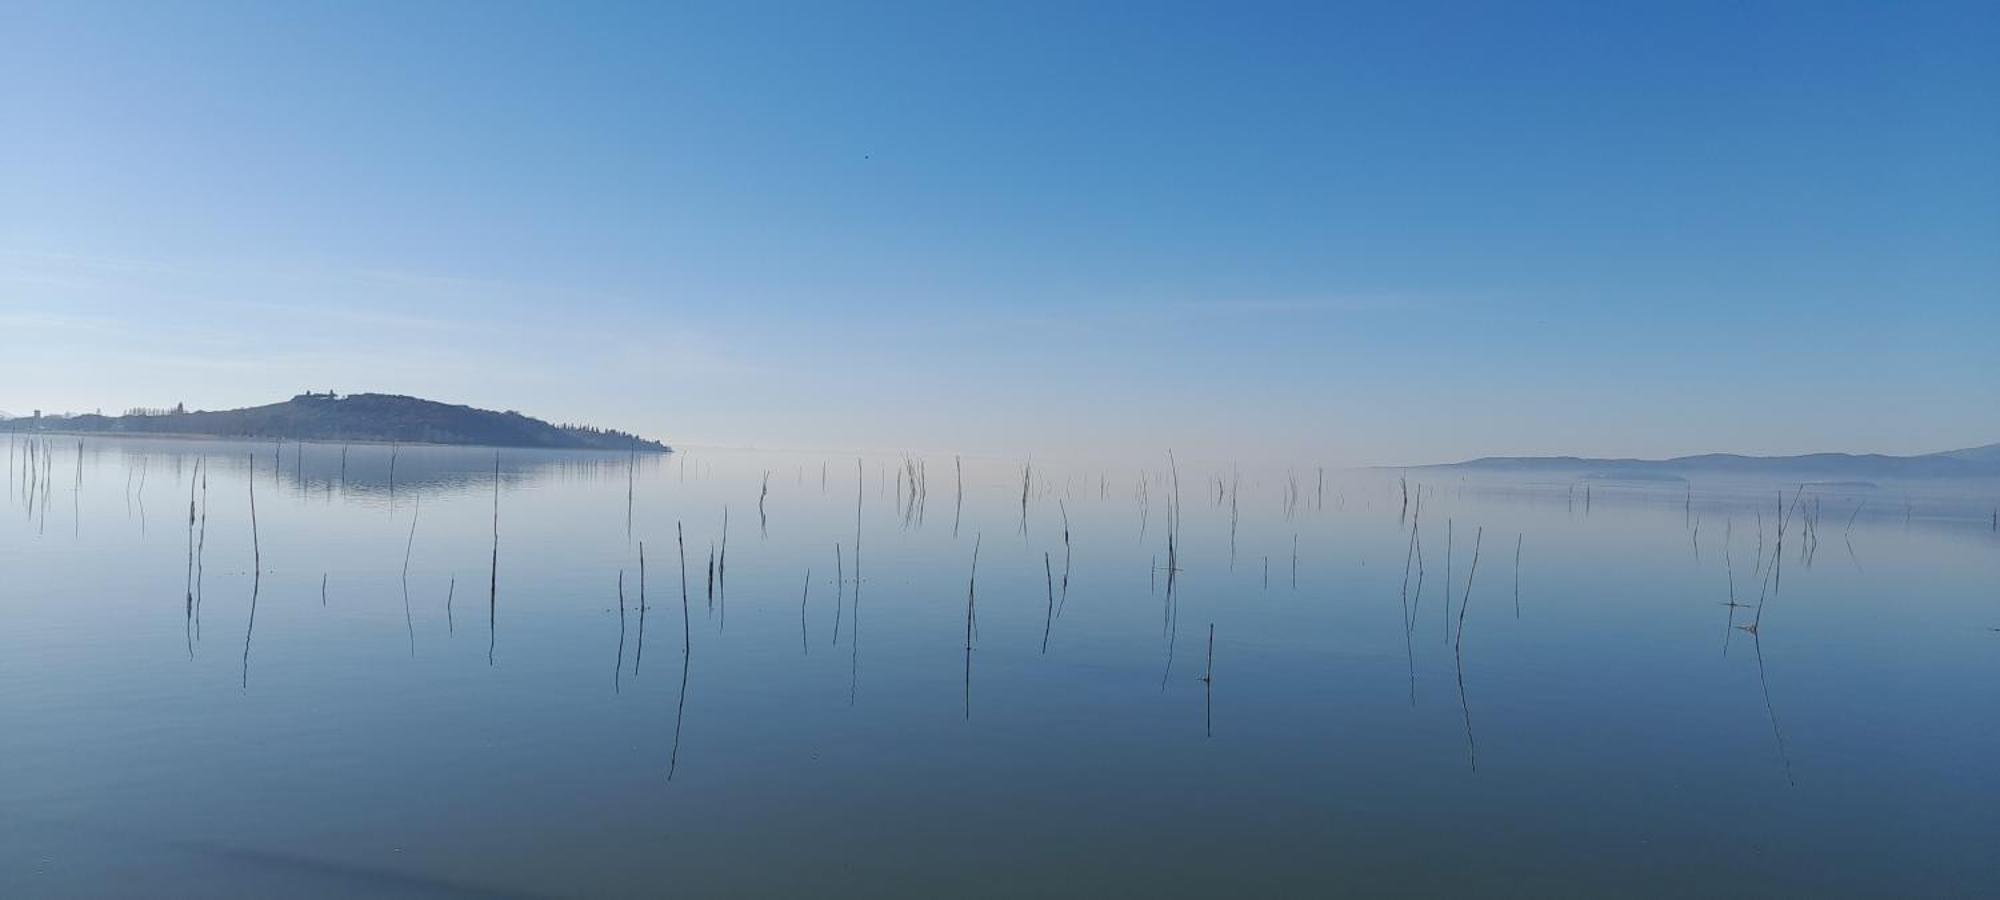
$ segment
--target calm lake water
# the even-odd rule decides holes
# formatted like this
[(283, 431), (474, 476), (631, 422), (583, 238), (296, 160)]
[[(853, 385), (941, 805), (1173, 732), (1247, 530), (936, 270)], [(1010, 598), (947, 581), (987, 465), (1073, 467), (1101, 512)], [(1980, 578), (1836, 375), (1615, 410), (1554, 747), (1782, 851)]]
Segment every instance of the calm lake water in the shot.
[[(504, 450), (492, 450), (50, 437), (32, 465), (13, 445), (0, 546), (0, 896), (43, 896), (1116, 895), (1995, 896), (2000, 876), (2000, 538), (1989, 525), (1994, 483), (1829, 485), (1503, 480), (1432, 471), (1388, 471), (1234, 470), (1226, 461), (1179, 459), (1179, 532), (1169, 556), (1175, 489), (1167, 455), (1106, 466), (1033, 462), (1014, 460), (964, 459), (962, 504), (952, 456), (923, 457), (914, 491), (904, 459), (701, 450), (661, 457)], [(976, 632), (968, 653), (968, 582), (975, 582)]]

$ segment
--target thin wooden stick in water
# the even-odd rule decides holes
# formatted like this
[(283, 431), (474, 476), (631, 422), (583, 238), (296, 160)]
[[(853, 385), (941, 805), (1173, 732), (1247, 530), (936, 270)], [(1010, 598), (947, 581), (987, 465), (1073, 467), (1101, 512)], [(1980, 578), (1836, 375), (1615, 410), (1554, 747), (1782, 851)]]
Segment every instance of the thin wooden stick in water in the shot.
[(964, 718), (969, 719), (970, 676), (972, 654), (976, 624), (976, 574), (981, 535), (975, 535), (975, 546), (968, 583), (968, 596), (965, 639)]
[(726, 567), (727, 547), (729, 532), (729, 508), (725, 505), (724, 510), (721, 546), (716, 566), (716, 582), (721, 611), (722, 621), (726, 623)]
[(634, 670), (635, 678), (639, 673), (641, 660), (643, 656), (643, 646), (648, 605), (646, 594), (646, 589), (644, 544), (642, 540), (639, 544), (639, 581), (640, 585), (639, 600), (639, 626), (637, 644), (635, 650)]
[(261, 552), (258, 537), (257, 518), (254, 491), (254, 468), (255, 456), (254, 452), (249, 455), (249, 475), (248, 480), (249, 502), (252, 523), (253, 543), (253, 560), (254, 574), (261, 575)]
[(811, 579), (811, 571), (808, 567), (805, 576), (801, 599), (800, 612), (800, 618), (802, 651), (803, 655), (809, 655), (809, 647), (807, 633), (806, 615)]
[(200, 463), (198, 459), (194, 471), (190, 478), (190, 495), (187, 540), (186, 596), (188, 616), (191, 620), (193, 597), (193, 569), (195, 542), (196, 508), (196, 494)]
[[(1402, 602), (1406, 632), (1413, 630), (1413, 622), (1409, 594), (1409, 580), (1415, 556), (1416, 542), (1416, 525), (1412, 522), (1409, 539), (1406, 544), (1406, 560), (1400, 596)], [(1407, 521), (1408, 512), (1407, 507), (1398, 521)], [(1407, 485), (1404, 489), (1407, 498)]]
[(496, 451), (494, 459), (494, 482), (492, 525), (493, 536), (489, 582), (489, 650), (488, 655), (489, 667), (494, 663), (494, 649), (497, 642), (497, 569), (498, 521), (500, 490), (500, 454)]
[(1205, 703), (1205, 732), (1206, 736), (1212, 737), (1212, 685), (1213, 657), (1215, 626), (1211, 623), (1208, 636), (1205, 673), (1200, 679), (1204, 685)]
[(682, 574), (684, 641), (683, 676), (678, 699), (674, 739), (670, 757), (670, 764), (667, 780), (671, 781), (677, 769), (679, 748), (691, 667), (691, 631), (688, 595), (686, 584), (686, 571), (684, 541), (681, 525), (677, 520), (676, 530)]
[(681, 591), (683, 599), (684, 631), (684, 654), (691, 650), (691, 638), (689, 634), (687, 571), (685, 557), (684, 536), (681, 523), (677, 521), (676, 526), (677, 546), (679, 553), (681, 576)]
[(410, 550), (416, 549), (416, 521), (424, 515), (424, 496), (420, 493), (416, 498), (416, 504), (410, 513), (410, 539), (402, 544), (402, 580), (410, 581)]
[(1065, 504), (1059, 499), (1059, 507), (1061, 511), (1063, 524), (1063, 536), (1065, 552), (1065, 574), (1061, 584), (1061, 604), (1056, 611), (1059, 616), (1066, 607), (1067, 590), (1070, 579), (1072, 552), (1070, 536), (1070, 527)]
[(1412, 513), (1411, 521), (1415, 540), (1417, 579), (1411, 604), (1411, 623), (1410, 627), (1413, 632), (1420, 610), (1426, 573), (1425, 560), (1420, 528), (1422, 496), (1422, 486), (1419, 484), (1418, 495)]
[(836, 587), (837, 591), (836, 600), (836, 616), (833, 629), (832, 644), (837, 647), (844, 603), (844, 587), (845, 583), (844, 568), (841, 545), (836, 541), (836, 560), (837, 570)]
[(1452, 581), (1453, 535), (1453, 518), (1447, 517), (1447, 549), (1443, 599), (1443, 612), (1444, 638), (1448, 643), (1451, 639), (1451, 605), (1449, 593)]
[(1045, 551), (1045, 580), (1048, 591), (1048, 607), (1045, 619), (1045, 630), (1041, 653), (1046, 654), (1055, 609), (1053, 580), (1049, 554)]
[(1483, 540), (1483, 525), (1476, 534), (1475, 541), (1475, 552), (1468, 575), (1468, 579), (1459, 606), (1457, 628), (1454, 638), (1454, 645), (1462, 644), (1462, 636), (1465, 623), (1466, 607), (1480, 555), (1480, 545)]
[(1236, 519), (1239, 513), (1235, 503), (1242, 494), (1240, 487), (1240, 476), (1230, 476), (1230, 572), (1236, 572)]
[(240, 688), (247, 690), (247, 674), (252, 642), (254, 634), (254, 626), (261, 586), (261, 572), (253, 572), (253, 587), (248, 620), (246, 624), (246, 630), (242, 662)]
[(1726, 519), (1724, 548), (1726, 581), (1728, 593), (1728, 599), (1725, 605), (1728, 610), (1725, 621), (1725, 628), (1722, 652), (1727, 657), (1731, 638), (1736, 627), (1734, 621), (1735, 610), (1745, 605), (1739, 603), (1734, 588), (1732, 540), (1733, 526), (1730, 521)]
[(415, 503), (409, 536), (406, 545), (406, 554), (401, 573), (401, 585), (406, 617), (406, 629), (408, 633), (410, 654), (414, 658), (414, 628), (408, 592), (408, 572), (417, 524), (420, 518), (421, 502), (421, 494), (419, 494)]
[(622, 692), (622, 672), (623, 652), (626, 630), (626, 610), (625, 595), (623, 587), (623, 570), (619, 569), (617, 575), (617, 593), (619, 620), (619, 635), (617, 655), (614, 667), (614, 693)]
[(1032, 481), (1031, 472), (1032, 462), (1024, 463), (1023, 470), (1023, 483), (1021, 501), (1021, 532), (1024, 537), (1027, 533), (1028, 504), (1030, 488)]
[[(1468, 576), (1465, 592), (1460, 601), (1457, 634), (1453, 644), (1457, 686), (1468, 744), (1469, 762), (1472, 771), (1477, 772), (1477, 755), (1465, 685), (1462, 652), (1462, 637), (1469, 594), (1479, 558), (1479, 548), (1483, 534), (1483, 525), (1475, 537), (1475, 552)], [(1450, 582), (1446, 582), (1446, 594), (1448, 598)]]
[[(197, 460), (195, 470), (190, 477), (190, 498), (187, 543), (187, 560), (185, 576), (184, 636), (190, 660), (194, 658), (193, 647), (195, 524), (196, 526), (196, 490), (201, 462)], [(10, 455), (9, 465), (11, 474), (12, 459)]]
[(196, 546), (195, 569), (195, 605), (194, 618), (195, 640), (199, 641), (201, 637), (201, 617), (205, 568), (205, 543), (208, 473), (205, 466), (201, 473), (201, 516)]
[(241, 687), (247, 691), (247, 672), (261, 583), (261, 554), (258, 539), (258, 531), (254, 489), (255, 478), (254, 473), (255, 452), (249, 454), (248, 486), (253, 538), (253, 588), (244, 646), (242, 666)]

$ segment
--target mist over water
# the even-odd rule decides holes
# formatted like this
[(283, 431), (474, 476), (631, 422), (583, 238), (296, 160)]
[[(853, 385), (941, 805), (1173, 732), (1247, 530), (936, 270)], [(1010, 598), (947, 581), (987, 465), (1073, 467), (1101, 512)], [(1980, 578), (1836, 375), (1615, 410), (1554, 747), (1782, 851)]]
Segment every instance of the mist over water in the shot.
[(283, 893), (289, 896), (607, 895), (658, 892), (896, 896), (1283, 893), (1593, 895), (1978, 895), (2000, 887), (2000, 545), (1992, 480), (1823, 485), (1776, 478), (1673, 482), (1232, 465), (1228, 460), (1136, 458), (1117, 466), (981, 458), (808, 455), (696, 449), (672, 455), (51, 437), (11, 448), (0, 556), (0, 895)]

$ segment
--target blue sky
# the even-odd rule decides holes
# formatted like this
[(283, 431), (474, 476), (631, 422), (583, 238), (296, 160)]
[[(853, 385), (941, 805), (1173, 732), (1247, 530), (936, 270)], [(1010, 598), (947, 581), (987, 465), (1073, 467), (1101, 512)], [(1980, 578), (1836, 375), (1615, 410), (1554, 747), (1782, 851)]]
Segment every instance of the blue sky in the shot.
[(1939, 449), (2000, 439), (2000, 8), (1992, 4), (711, 4), (6, 4), (0, 18), (0, 411), (255, 404), (307, 388), (404, 392), (729, 445), (1059, 454), (1155, 450), (1352, 463), (1426, 461), (1487, 454)]

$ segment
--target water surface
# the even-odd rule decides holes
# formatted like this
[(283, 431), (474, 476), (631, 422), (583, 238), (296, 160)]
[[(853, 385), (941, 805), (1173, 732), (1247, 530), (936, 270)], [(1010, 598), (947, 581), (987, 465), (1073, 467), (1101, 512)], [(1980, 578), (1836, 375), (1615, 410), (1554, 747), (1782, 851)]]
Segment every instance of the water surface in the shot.
[(55, 437), (11, 445), (0, 558), (0, 895), (17, 896), (802, 894), (883, 896), (1312, 893), (1558, 895), (1993, 895), (2000, 883), (2000, 542), (1987, 521), (1995, 484), (1619, 483), (1379, 471), (1247, 470), (1216, 460), (1027, 465), (1013, 459), (863, 457), (698, 450), (671, 456)]

